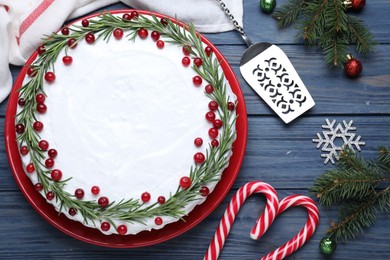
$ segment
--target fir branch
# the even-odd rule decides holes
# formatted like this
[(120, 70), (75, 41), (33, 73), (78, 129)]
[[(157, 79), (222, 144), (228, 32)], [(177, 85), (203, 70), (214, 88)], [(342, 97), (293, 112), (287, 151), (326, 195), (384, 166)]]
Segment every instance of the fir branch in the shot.
[(338, 32), (334, 31), (328, 31), (324, 37), (321, 37), (318, 42), (318, 46), (322, 47), (325, 62), (334, 66), (340, 66), (346, 62), (348, 53), (349, 49), (348, 44), (348, 39), (342, 34)]
[(305, 0), (289, 0), (283, 5), (277, 8), (272, 16), (277, 22), (279, 28), (284, 28), (290, 25), (295, 21), (298, 21), (298, 32), (296, 36), (297, 39), (303, 39), (306, 46), (317, 46), (322, 50), (325, 62), (332, 66), (342, 66), (347, 60), (347, 55), (351, 52), (350, 45), (355, 45), (357, 53), (366, 54), (372, 52), (376, 43), (372, 34), (363, 23), (362, 21), (357, 18), (346, 13), (346, 7), (343, 1), (337, 0), (315, 0), (311, 1)]
[(291, 0), (291, 1), (282, 6), (281, 8), (274, 11), (272, 15), (272, 17), (276, 19), (279, 22), (277, 23), (279, 28), (284, 28), (290, 25), (300, 16), (301, 12), (307, 4), (308, 0)]
[(390, 211), (390, 150), (386, 147), (380, 147), (378, 153), (378, 158), (367, 162), (361, 157), (348, 150), (343, 151), (342, 155), (337, 165), (336, 169), (329, 171), (317, 178), (310, 190), (315, 193), (319, 200), (320, 204), (326, 206), (339, 205), (339, 218), (337, 223), (332, 223), (328, 231), (328, 235), (333, 235), (338, 239), (347, 240), (354, 237), (368, 227), (374, 224), (377, 215), (377, 211), (386, 212)]
[(318, 1), (308, 2), (305, 9), (303, 11), (304, 15), (307, 19), (303, 23), (302, 37), (309, 46), (313, 45), (317, 42), (319, 37), (323, 34), (323, 30), (325, 21), (324, 21), (326, 16), (325, 11), (329, 0), (325, 0), (323, 1)]
[(347, 29), (349, 32), (350, 41), (356, 43), (356, 49), (359, 53), (366, 54), (372, 52), (374, 47), (377, 43), (375, 42), (373, 34), (366, 28), (361, 20), (353, 16), (347, 16), (347, 23), (348, 27)]
[(339, 211), (339, 222), (331, 224), (331, 227), (327, 231), (327, 235), (334, 235), (338, 239), (347, 240), (351, 238), (355, 238), (356, 235), (363, 232), (364, 228), (368, 227), (375, 223), (376, 216), (376, 212), (374, 207), (375, 199), (371, 198), (366, 199), (368, 200), (357, 203), (350, 202), (346, 205), (342, 206)]

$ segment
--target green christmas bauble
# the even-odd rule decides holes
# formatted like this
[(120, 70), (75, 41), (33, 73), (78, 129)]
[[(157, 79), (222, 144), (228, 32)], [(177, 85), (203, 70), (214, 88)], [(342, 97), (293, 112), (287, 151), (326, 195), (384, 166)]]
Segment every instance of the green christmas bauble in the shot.
[(335, 250), (337, 245), (335, 240), (329, 237), (324, 237), (320, 242), (320, 250), (323, 254), (327, 255), (331, 255)]
[(260, 6), (262, 11), (268, 14), (272, 13), (276, 5), (276, 0), (260, 0)]

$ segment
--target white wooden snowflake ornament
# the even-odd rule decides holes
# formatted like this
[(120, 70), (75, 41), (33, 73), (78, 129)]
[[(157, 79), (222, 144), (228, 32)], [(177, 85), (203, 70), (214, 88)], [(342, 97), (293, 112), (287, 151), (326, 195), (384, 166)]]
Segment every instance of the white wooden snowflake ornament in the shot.
[[(342, 124), (340, 123), (335, 127), (336, 120), (331, 121), (328, 119), (326, 119), (326, 125), (322, 125), (322, 128), (327, 130), (322, 131), (323, 137), (320, 133), (316, 133), (318, 138), (312, 140), (313, 142), (318, 143), (316, 147), (317, 149), (322, 146), (321, 150), (326, 153), (321, 154), (321, 157), (325, 158), (324, 164), (327, 164), (329, 160), (333, 164), (335, 163), (334, 159), (339, 160), (339, 151), (343, 150), (346, 146), (347, 147), (354, 152), (354, 145), (358, 151), (361, 151), (360, 145), (365, 145), (365, 142), (360, 141), (361, 135), (356, 136), (352, 131), (356, 130), (356, 127), (352, 127), (353, 122), (351, 119), (348, 124), (344, 119)], [(343, 145), (337, 145), (341, 141)]]

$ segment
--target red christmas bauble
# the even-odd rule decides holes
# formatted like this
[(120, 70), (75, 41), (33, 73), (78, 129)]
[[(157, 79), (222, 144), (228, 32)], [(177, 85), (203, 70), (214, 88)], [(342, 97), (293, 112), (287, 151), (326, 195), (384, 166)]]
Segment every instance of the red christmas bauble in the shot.
[(350, 57), (345, 64), (344, 67), (345, 72), (347, 76), (351, 78), (355, 78), (359, 76), (361, 74), (362, 70), (362, 63), (358, 60), (354, 58)]
[(350, 6), (351, 6), (350, 8), (355, 11), (359, 11), (365, 6), (366, 0), (350, 0), (351, 4)]

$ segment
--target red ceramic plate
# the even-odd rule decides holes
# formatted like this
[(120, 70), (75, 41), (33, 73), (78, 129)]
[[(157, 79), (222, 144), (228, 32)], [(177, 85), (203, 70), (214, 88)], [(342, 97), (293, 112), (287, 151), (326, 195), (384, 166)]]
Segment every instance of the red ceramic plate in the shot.
[[(90, 228), (84, 226), (80, 223), (69, 219), (63, 215), (59, 215), (52, 205), (47, 203), (43, 197), (36, 191), (30, 180), (26, 175), (23, 168), (16, 140), (15, 125), (14, 117), (16, 113), (18, 96), (18, 90), (22, 85), (27, 70), (24, 66), (15, 82), (10, 96), (6, 114), (5, 129), (5, 142), (8, 159), (16, 181), (25, 196), (34, 209), (50, 223), (58, 229), (71, 236), (85, 242), (101, 246), (121, 248), (128, 248), (141, 247), (156, 244), (173, 238), (192, 228), (209, 215), (220, 203), (229, 191), (237, 176), (242, 163), (246, 147), (247, 131), (247, 117), (244, 99), (237, 79), (233, 71), (221, 53), (215, 48), (215, 53), (221, 63), (222, 68), (229, 83), (238, 100), (237, 110), (238, 118), (236, 124), (237, 138), (234, 144), (233, 151), (229, 166), (226, 168), (220, 181), (214, 190), (203, 204), (197, 206), (189, 215), (185, 217), (186, 222), (180, 221), (170, 224), (160, 230), (144, 231), (135, 235), (120, 236), (118, 235), (104, 235), (100, 231)], [(35, 60), (37, 53), (34, 53), (26, 63), (30, 64)], [(202, 41), (208, 45), (213, 46), (206, 38), (202, 36)], [(122, 13), (127, 12), (124, 10), (117, 10), (110, 13)], [(143, 14), (151, 14), (151, 12), (137, 11)], [(152, 13), (158, 17), (165, 17), (160, 14)], [(95, 14), (84, 18), (90, 18), (99, 14)]]

